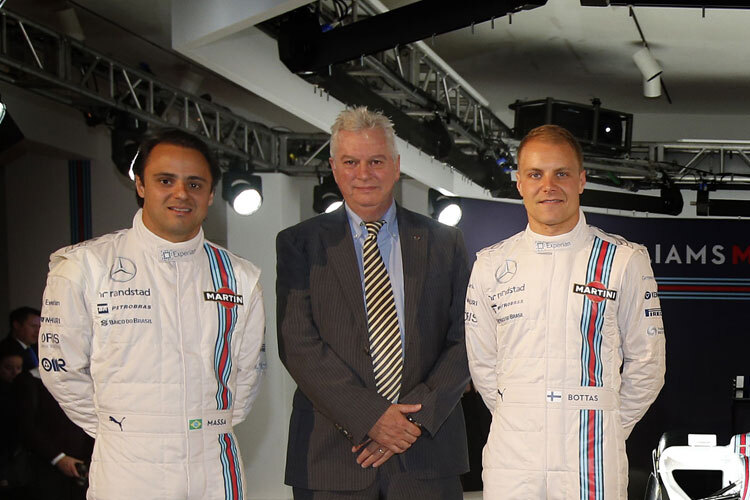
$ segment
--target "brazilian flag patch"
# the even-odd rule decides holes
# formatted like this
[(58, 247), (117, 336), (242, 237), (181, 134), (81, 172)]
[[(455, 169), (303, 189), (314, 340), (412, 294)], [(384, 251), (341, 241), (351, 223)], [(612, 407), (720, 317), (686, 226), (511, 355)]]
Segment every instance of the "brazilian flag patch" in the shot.
[(198, 430), (202, 428), (202, 419), (192, 419), (190, 420), (189, 421), (189, 429), (192, 430)]

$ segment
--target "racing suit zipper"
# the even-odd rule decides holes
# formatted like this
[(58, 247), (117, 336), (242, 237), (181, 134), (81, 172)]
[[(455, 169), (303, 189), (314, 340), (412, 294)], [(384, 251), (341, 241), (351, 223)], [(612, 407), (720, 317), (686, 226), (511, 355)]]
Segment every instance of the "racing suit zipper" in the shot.
[[(181, 364), (182, 366), (182, 402), (183, 406), (182, 410), (182, 414), (188, 418), (192, 418), (187, 413), (187, 369), (185, 354), (182, 321), (182, 314), (180, 313), (181, 297), (181, 289), (180, 268), (178, 262), (172, 262), (175, 268), (176, 282), (176, 295), (175, 293), (176, 302), (175, 307), (179, 314), (176, 314), (178, 336), (179, 334)], [(183, 422), (183, 431), (185, 434), (186, 458), (190, 456), (190, 448), (189, 429), (187, 422)], [(190, 480), (190, 466), (189, 461), (185, 464), (186, 482), (187, 497), (189, 498), (191, 493)]]
[[(551, 287), (545, 289), (545, 330), (545, 375), (544, 379), (545, 387), (545, 395), (548, 390), (553, 390), (557, 388), (550, 385), (550, 356), (549, 358), (551, 335), (551, 322), (550, 318), (551, 302), (552, 293), (550, 293)], [(545, 396), (544, 403), (544, 415), (545, 419), (544, 430), (544, 441), (545, 457), (544, 470), (548, 471), (548, 467), (550, 450), (550, 439), (549, 435), (550, 423), (549, 407)], [(553, 250), (550, 257), (551, 261), (549, 274), (553, 279), (554, 284), (555, 260), (556, 253)], [(547, 488), (548, 482), (548, 472), (545, 472), (545, 488)]]

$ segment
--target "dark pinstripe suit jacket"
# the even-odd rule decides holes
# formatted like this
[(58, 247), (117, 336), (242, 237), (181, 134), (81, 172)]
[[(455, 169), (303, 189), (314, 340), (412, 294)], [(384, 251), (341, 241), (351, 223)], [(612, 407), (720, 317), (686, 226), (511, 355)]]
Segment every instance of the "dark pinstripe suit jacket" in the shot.
[[(277, 238), (277, 322), (280, 357), (297, 384), (290, 423), (285, 482), (296, 487), (324, 490), (358, 490), (368, 486), (375, 480), (376, 468), (361, 469), (350, 447), (366, 439), (366, 434), (391, 403), (376, 393), (369, 344), (364, 302), (354, 244), (345, 212), (342, 208), (330, 214), (321, 215), (280, 232)], [(463, 311), (469, 271), (463, 239), (459, 231), (397, 206), (397, 213), (404, 274), (405, 355), (400, 403), (422, 403), (422, 410), (412, 416), (424, 427), (423, 435), (406, 452), (391, 459), (400, 459), (405, 470), (423, 479), (460, 474), (468, 470), (465, 426), (459, 398), (469, 379), (464, 340)]]

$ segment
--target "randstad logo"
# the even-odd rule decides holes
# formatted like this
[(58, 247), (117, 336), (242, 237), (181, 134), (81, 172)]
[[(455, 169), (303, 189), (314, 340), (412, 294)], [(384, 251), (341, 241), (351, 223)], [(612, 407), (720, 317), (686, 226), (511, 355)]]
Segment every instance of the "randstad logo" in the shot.
[(190, 420), (189, 421), (189, 429), (192, 430), (198, 430), (202, 428), (202, 419), (192, 419)]

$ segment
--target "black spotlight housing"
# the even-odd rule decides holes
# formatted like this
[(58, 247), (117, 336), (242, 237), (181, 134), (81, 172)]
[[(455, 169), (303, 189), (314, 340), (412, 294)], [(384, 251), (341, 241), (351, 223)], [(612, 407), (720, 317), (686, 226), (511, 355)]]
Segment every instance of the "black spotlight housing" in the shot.
[(313, 208), (316, 213), (327, 213), (338, 208), (343, 201), (343, 197), (332, 175), (329, 174), (322, 177), (319, 185), (315, 186), (313, 190)]
[(231, 170), (224, 173), (222, 177), (222, 198), (230, 204), (236, 213), (240, 215), (250, 215), (256, 212), (260, 207), (263, 201), (262, 192), (262, 180), (260, 176), (254, 175), (248, 171), (241, 171)]
[(115, 116), (114, 123), (114, 127), (111, 132), (111, 158), (120, 173), (126, 177), (130, 178), (130, 171), (132, 164), (144, 135), (146, 133), (148, 126), (146, 122), (129, 116), (125, 113), (120, 113)]
[(20, 142), (25, 138), (23, 134), (18, 126), (11, 116), (4, 102), (0, 96), (0, 152), (3, 152)]
[(461, 199), (457, 197), (446, 196), (434, 189), (428, 189), (428, 209), (431, 217), (446, 225), (453, 226), (457, 225), (462, 216)]

